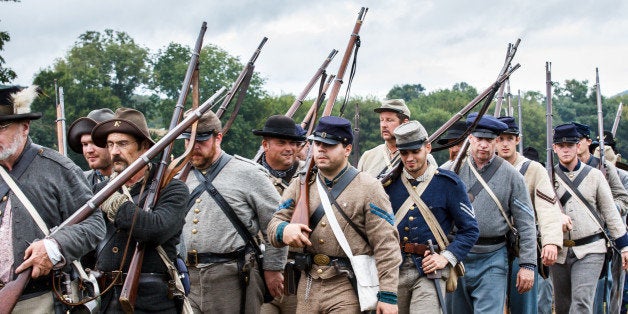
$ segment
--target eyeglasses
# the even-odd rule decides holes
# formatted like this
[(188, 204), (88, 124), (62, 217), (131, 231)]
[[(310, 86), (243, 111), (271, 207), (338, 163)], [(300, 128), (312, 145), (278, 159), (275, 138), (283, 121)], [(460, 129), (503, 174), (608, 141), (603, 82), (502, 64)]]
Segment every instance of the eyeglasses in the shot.
[(108, 149), (113, 149), (115, 145), (116, 146), (120, 149), (124, 150), (125, 149), (131, 144), (134, 143), (136, 143), (136, 141), (132, 141), (122, 140), (124, 141), (112, 142), (107, 142), (106, 146), (107, 146)]
[(0, 132), (4, 131), (6, 129), (15, 122), (9, 122), (9, 123), (2, 125), (0, 125)]

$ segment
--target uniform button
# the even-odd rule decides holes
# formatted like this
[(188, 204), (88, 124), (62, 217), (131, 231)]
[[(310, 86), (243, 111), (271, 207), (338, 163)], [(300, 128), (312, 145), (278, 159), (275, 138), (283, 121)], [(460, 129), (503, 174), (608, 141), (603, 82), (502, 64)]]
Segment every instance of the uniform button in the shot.
[(2, 211), (0, 209), (0, 217), (2, 215)]
[(408, 241), (408, 237), (403, 237), (403, 241), (406, 242)]
[(415, 208), (414, 206), (410, 207), (409, 211), (410, 210), (411, 211), (415, 209)]
[(198, 214), (200, 211), (197, 207), (196, 209), (195, 207), (194, 212)]
[(7, 196), (3, 196), (2, 198), (2, 202), (6, 202), (7, 200)]
[(404, 226), (404, 231), (409, 231), (410, 229), (410, 228), (406, 226), (405, 228)]
[(116, 248), (115, 245), (112, 249), (112, 251), (114, 254), (118, 253), (119, 250), (117, 246)]
[(327, 224), (325, 222), (321, 222), (321, 226), (325, 227)]
[(413, 221), (414, 219), (413, 215), (412, 217), (411, 215), (408, 219), (410, 220), (408, 221)]
[(197, 251), (198, 250), (194, 249), (190, 252), (195, 253), (197, 253)]
[(198, 197), (196, 200), (196, 203), (200, 203), (201, 201), (200, 197), (199, 199)]
[(319, 243), (322, 244), (324, 244), (325, 240), (324, 242), (324, 239), (319, 239)]
[(192, 234), (196, 234), (197, 233), (197, 229), (192, 229), (191, 233), (192, 231)]
[(199, 220), (195, 218), (193, 221), (194, 224), (196, 224), (200, 221)]
[(323, 270), (319, 268), (318, 270), (317, 268), (317, 273), (320, 274), (324, 273), (323, 272)]

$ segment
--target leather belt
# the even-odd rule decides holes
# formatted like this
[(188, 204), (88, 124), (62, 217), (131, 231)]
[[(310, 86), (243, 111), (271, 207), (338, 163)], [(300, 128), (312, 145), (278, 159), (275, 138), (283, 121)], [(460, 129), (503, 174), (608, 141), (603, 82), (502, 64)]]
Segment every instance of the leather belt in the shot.
[[(428, 245), (417, 243), (405, 243), (401, 245), (401, 248), (402, 252), (407, 253), (416, 254), (422, 257), (424, 256), (425, 252), (430, 250)], [(435, 247), (435, 251), (439, 252), (439, 249)]]
[(187, 253), (186, 265), (192, 267), (199, 265), (197, 264), (223, 263), (245, 257), (246, 251), (244, 247), (236, 251), (228, 253), (198, 253), (195, 251), (191, 251)]
[[(102, 272), (100, 277), (97, 280), (99, 285), (101, 289), (104, 289), (113, 283), (115, 285), (123, 285), (127, 277), (127, 273), (122, 273), (118, 271), (113, 271), (109, 272)], [(139, 283), (156, 282), (166, 282), (170, 280), (170, 275), (163, 273), (140, 273)]]
[(563, 241), (563, 246), (568, 247), (580, 246), (582, 245), (589, 244), (604, 238), (604, 237), (603, 233), (597, 233), (577, 240), (565, 239)]
[[(351, 264), (348, 257), (330, 256), (323, 254), (304, 253), (296, 252), (289, 252), (288, 257), (289, 258), (297, 260), (306, 260), (310, 262), (308, 263), (314, 264), (320, 266), (331, 266), (332, 262), (336, 261), (340, 267), (345, 267), (350, 268)], [(312, 265), (305, 265), (309, 268)]]
[(504, 243), (506, 241), (506, 237), (504, 236), (500, 236), (496, 237), (479, 237), (475, 244), (478, 245), (492, 245)]

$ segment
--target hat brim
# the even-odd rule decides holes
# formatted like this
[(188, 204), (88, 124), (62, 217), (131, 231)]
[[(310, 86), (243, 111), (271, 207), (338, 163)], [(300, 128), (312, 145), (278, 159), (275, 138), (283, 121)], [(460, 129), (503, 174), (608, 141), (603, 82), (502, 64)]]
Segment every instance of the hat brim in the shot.
[[(213, 133), (213, 132), (209, 133), (197, 133), (196, 138), (195, 136), (195, 141), (201, 142), (209, 140), (212, 137)], [(179, 139), (185, 139), (189, 140), (191, 137), (191, 133), (187, 132), (183, 132), (176, 138)]]
[(471, 134), (477, 138), (483, 138), (494, 139), (498, 137), (499, 136), (495, 133), (491, 131), (487, 130), (481, 130), (475, 129)]
[(386, 112), (390, 112), (404, 114), (405, 116), (405, 113), (401, 110), (394, 109), (388, 108), (375, 108), (373, 111), (377, 113)]
[(22, 114), (6, 115), (0, 116), (0, 122), (7, 121), (29, 120), (36, 120), (41, 118), (42, 117), (42, 113), (38, 112), (33, 112), (35, 113), (26, 113)]
[(94, 120), (86, 117), (82, 117), (73, 122), (69, 128), (67, 134), (67, 139), (68, 145), (73, 151), (77, 153), (82, 154), (82, 145), (80, 141), (83, 134), (91, 134), (94, 127), (98, 123)]
[(424, 145), (425, 141), (425, 139), (424, 140), (416, 141), (402, 144), (398, 144), (395, 146), (399, 149), (397, 150), (415, 150), (419, 149)]
[(339, 144), (342, 142), (329, 138), (325, 138), (311, 134), (307, 139), (312, 141), (316, 141), (331, 145), (334, 145)]
[(257, 136), (263, 136), (275, 138), (292, 140), (299, 141), (305, 141), (306, 137), (304, 136), (300, 136), (281, 133), (265, 131), (261, 130), (252, 130), (253, 134)]
[(442, 136), (441, 138), (436, 141), (436, 143), (440, 145), (444, 145), (448, 143), (450, 141), (448, 140), (456, 139), (460, 138), (465, 132), (466, 131), (461, 131), (455, 130), (457, 131), (451, 131)]
[(127, 120), (123, 119), (112, 119), (100, 123), (95, 126), (92, 131), (92, 140), (96, 146), (104, 148), (107, 142), (107, 136), (111, 133), (121, 133), (130, 134), (137, 137), (145, 139), (151, 143), (152, 146), (155, 142), (151, 139), (149, 134), (144, 133), (136, 126), (131, 122)]
[(580, 141), (580, 138), (572, 137), (564, 137), (560, 138), (554, 138), (553, 140), (553, 144), (565, 143), (569, 143), (576, 144)]
[(506, 134), (518, 136), (520, 135), (520, 132), (518, 131), (508, 130), (504, 130), (506, 131), (501, 132), (501, 134)]

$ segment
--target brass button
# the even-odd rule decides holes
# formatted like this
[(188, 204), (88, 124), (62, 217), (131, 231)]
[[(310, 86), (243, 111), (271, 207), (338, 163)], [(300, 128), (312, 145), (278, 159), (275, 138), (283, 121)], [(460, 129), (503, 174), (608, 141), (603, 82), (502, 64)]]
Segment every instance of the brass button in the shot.
[(2, 211), (0, 209), (0, 217), (2, 215)]
[(324, 242), (324, 239), (319, 239), (319, 243), (322, 244), (324, 244), (325, 240)]
[(194, 224), (197, 224), (199, 221), (196, 217), (193, 221)]
[(114, 254), (118, 253), (119, 250), (118, 247), (114, 246), (112, 249), (112, 251)]
[(190, 252), (195, 253), (197, 253), (197, 251), (198, 250), (194, 249)]
[(323, 270), (319, 268), (318, 270), (317, 268), (317, 273), (320, 274), (324, 273), (323, 272)]
[(403, 237), (403, 241), (406, 242), (408, 241), (408, 237)]
[(412, 217), (411, 215), (408, 219), (409, 221), (413, 221), (414, 219), (413, 215)]
[(192, 229), (191, 233), (192, 231), (192, 234), (196, 234), (197, 233), (197, 229)]
[(6, 202), (7, 200), (7, 196), (6, 195), (2, 197), (2, 202)]
[(410, 228), (406, 226), (404, 229), (404, 231), (409, 231), (410, 229)]
[(410, 207), (409, 211), (410, 210), (411, 211), (415, 209), (415, 208), (414, 206)]
[(325, 222), (321, 222), (321, 226), (325, 227), (327, 224)]
[(194, 211), (197, 215), (200, 211), (198, 208), (195, 208)]
[(198, 197), (196, 200), (196, 203), (200, 203), (201, 201), (200, 197), (199, 199)]

